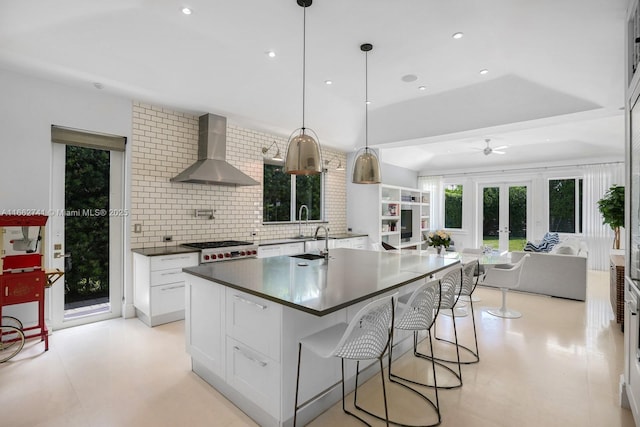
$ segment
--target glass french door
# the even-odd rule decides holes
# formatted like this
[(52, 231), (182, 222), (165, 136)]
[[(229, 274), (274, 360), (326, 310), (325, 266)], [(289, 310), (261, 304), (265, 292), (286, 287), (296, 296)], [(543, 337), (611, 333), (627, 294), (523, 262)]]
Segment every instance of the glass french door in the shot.
[(530, 208), (529, 203), (529, 183), (497, 183), (495, 184), (482, 184), (479, 189), (479, 194), (481, 198), (478, 228), (482, 245), (490, 247), (501, 252), (519, 250), (523, 250), (527, 237), (527, 227)]
[(53, 329), (58, 329), (118, 317), (122, 311), (123, 263), (124, 198), (123, 193), (124, 171), (124, 152), (62, 144), (52, 144), (52, 215), (50, 224), (52, 228), (49, 246), (52, 254), (51, 265), (65, 272), (62, 279), (51, 287), (50, 317)]

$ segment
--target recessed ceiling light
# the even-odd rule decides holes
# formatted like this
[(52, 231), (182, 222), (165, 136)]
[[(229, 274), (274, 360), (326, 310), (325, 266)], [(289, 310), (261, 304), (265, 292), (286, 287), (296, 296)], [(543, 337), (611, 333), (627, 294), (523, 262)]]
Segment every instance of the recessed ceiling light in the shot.
[(454, 39), (459, 39), (463, 38), (464, 34), (461, 32), (457, 32), (452, 35), (453, 40)]
[(426, 90), (426, 86), (419, 86), (418, 90), (419, 89), (421, 91), (422, 91)]
[(271, 51), (267, 51), (266, 54), (269, 58), (273, 58), (276, 57), (276, 53), (275, 52), (270, 50)]
[(372, 103), (373, 102), (368, 100), (364, 102), (367, 104), (368, 105)]
[(327, 85), (332, 85), (333, 81), (332, 83), (332, 80), (325, 80), (324, 84), (325, 83)]
[(401, 77), (401, 80), (405, 82), (412, 82), (416, 81), (418, 77), (416, 75), (410, 74), (408, 74)]
[(489, 70), (488, 72), (488, 69), (482, 69), (479, 73), (479, 74), (484, 75), (488, 74)]
[(192, 14), (192, 9), (187, 7), (183, 7), (181, 10), (183, 14), (188, 15)]

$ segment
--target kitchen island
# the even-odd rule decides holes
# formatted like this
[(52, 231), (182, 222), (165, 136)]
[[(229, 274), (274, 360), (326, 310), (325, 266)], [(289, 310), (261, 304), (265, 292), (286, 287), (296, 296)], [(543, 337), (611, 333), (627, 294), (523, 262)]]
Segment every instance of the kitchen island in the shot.
[[(340, 248), (331, 251), (329, 259), (306, 259), (288, 256), (259, 259), (246, 259), (186, 268), (186, 331), (187, 351), (191, 354), (193, 371), (218, 390), (262, 426), (276, 426), (291, 425), (293, 414), (298, 339), (340, 322), (348, 322), (370, 299), (396, 292), (408, 293), (426, 278), (459, 262), (455, 259), (443, 258), (432, 255), (405, 254)], [(332, 359), (323, 359), (306, 352), (301, 370), (300, 400), (305, 401), (340, 380), (340, 363)], [(339, 400), (339, 388), (311, 402), (297, 415), (302, 423), (309, 421)], [(348, 363), (347, 388), (353, 389), (352, 378), (355, 374), (355, 363)], [(410, 348), (410, 339), (399, 346), (398, 355)], [(376, 373), (372, 367), (370, 375)]]

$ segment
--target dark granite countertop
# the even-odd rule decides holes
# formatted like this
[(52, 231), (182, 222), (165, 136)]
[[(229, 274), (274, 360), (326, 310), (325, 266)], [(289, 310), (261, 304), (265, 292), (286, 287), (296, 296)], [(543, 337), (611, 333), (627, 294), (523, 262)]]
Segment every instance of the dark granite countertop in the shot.
[(142, 248), (132, 249), (132, 252), (138, 253), (147, 256), (157, 256), (179, 254), (184, 253), (188, 253), (199, 252), (199, 250), (194, 248), (190, 248), (185, 246), (179, 245), (173, 245), (171, 246), (162, 247)]
[[(301, 242), (318, 240), (312, 236), (306, 236), (302, 238), (294, 237), (275, 239), (270, 239), (258, 242), (258, 243), (261, 246), (294, 243)], [(343, 239), (360, 237), (364, 237), (368, 236), (367, 234), (351, 233), (339, 233), (337, 234), (330, 234), (328, 239)], [(322, 241), (324, 235), (320, 235)]]
[(438, 257), (434, 255), (397, 253), (340, 248), (330, 251), (330, 259), (309, 260), (288, 256), (234, 260), (220, 263), (211, 263), (183, 269), (187, 273), (297, 309), (316, 315), (322, 316), (420, 279), (444, 269), (451, 265), (459, 263), (458, 259)]

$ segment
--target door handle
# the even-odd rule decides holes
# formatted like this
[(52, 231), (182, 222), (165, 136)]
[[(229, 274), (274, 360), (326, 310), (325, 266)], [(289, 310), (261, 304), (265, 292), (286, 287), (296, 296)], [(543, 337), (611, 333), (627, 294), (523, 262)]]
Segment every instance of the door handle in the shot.
[(60, 252), (55, 252), (54, 254), (54, 258), (69, 258), (71, 257), (71, 253), (67, 253), (63, 254)]

